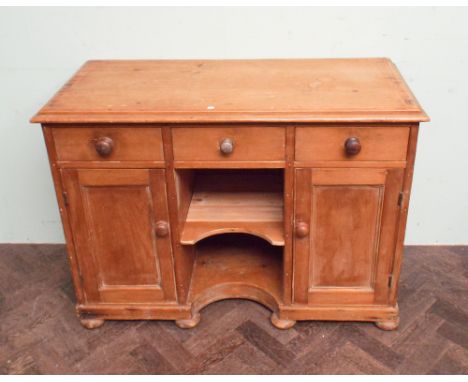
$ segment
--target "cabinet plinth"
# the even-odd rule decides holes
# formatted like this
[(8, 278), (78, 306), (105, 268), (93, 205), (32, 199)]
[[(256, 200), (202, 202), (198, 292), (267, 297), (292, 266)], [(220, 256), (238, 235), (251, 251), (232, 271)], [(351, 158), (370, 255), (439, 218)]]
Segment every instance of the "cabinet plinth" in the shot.
[(99, 328), (106, 320), (173, 319), (181, 329), (195, 327), (203, 318), (199, 311), (210, 303), (224, 299), (240, 298), (253, 300), (272, 310), (271, 323), (279, 329), (288, 329), (300, 320), (337, 320), (372, 321), (383, 330), (398, 329), (397, 291), (419, 123), (429, 120), (390, 61), (386, 59), (339, 59), (329, 60), (147, 61), (89, 61), (32, 120), (42, 124), (65, 234), (81, 324), (88, 329)]

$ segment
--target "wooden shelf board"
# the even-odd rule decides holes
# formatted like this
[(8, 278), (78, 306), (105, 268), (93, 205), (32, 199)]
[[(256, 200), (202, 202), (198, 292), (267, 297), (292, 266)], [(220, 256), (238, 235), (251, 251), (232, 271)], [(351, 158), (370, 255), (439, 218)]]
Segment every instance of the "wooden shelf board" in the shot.
[(281, 192), (271, 191), (251, 192), (239, 190), (234, 191), (206, 190), (196, 190), (193, 195), (181, 237), (181, 244), (192, 245), (202, 239), (216, 234), (237, 232), (250, 234), (258, 236), (266, 240), (274, 246), (284, 246), (283, 209), (283, 196)]

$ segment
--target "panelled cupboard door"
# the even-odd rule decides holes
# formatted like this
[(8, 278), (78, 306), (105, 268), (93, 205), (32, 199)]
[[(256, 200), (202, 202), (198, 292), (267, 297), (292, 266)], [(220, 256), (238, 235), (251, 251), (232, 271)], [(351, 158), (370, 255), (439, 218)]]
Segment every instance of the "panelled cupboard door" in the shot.
[(87, 303), (142, 303), (175, 301), (175, 289), (173, 271), (164, 170), (158, 169), (62, 169), (62, 175), (77, 256)]
[(399, 195), (402, 186), (403, 176), (403, 169), (387, 169), (348, 168), (346, 169), (297, 169), (295, 175), (296, 188), (295, 203), (295, 221), (296, 233), (294, 242), (295, 254), (294, 277), (294, 299), (296, 303), (315, 304), (371, 304), (386, 305), (388, 301), (389, 281), (395, 247), (395, 240), (399, 209)]

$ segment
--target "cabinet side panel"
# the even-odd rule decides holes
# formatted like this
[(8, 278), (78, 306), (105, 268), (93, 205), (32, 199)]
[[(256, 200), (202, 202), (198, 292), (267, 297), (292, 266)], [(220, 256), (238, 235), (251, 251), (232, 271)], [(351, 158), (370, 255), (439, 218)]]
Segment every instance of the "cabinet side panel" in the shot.
[(47, 149), (48, 157), (55, 190), (66, 243), (66, 246), (68, 258), (71, 269), (72, 280), (73, 280), (75, 294), (78, 304), (83, 303), (84, 299), (78, 264), (69, 217), (65, 204), (62, 181), (60, 171), (57, 164), (56, 150), (51, 128), (43, 125), (42, 129)]
[(78, 176), (78, 170), (74, 169), (61, 169), (61, 175), (64, 189), (66, 189), (68, 204), (67, 208), (72, 235), (81, 279), (83, 287), (83, 294), (84, 302), (99, 302), (100, 298), (98, 288), (98, 279), (97, 268), (93, 259), (90, 239), (90, 235), (87, 228), (85, 214)]
[(404, 169), (388, 169), (385, 189), (384, 204), (382, 214), (382, 227), (380, 235), (379, 250), (379, 263), (376, 271), (375, 284), (375, 294), (374, 303), (384, 305), (389, 304), (389, 278), (392, 272), (391, 268), (395, 251), (395, 243), (398, 224), (398, 218), (400, 211), (398, 204), (400, 191), (402, 189)]
[(392, 305), (396, 304), (398, 284), (400, 276), (402, 258), (407, 219), (413, 175), (419, 127), (419, 124), (416, 124), (411, 127), (407, 155), (407, 166), (404, 175), (402, 197), (396, 242), (396, 246), (393, 266), (392, 271), (392, 282), (391, 284), (389, 300)]

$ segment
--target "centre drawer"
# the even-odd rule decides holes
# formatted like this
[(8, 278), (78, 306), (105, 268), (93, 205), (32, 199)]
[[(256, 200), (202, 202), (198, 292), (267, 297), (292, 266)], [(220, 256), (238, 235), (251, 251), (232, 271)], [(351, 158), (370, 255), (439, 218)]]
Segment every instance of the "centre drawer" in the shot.
[(281, 127), (178, 127), (172, 129), (174, 157), (174, 161), (284, 161), (285, 157), (285, 129)]

